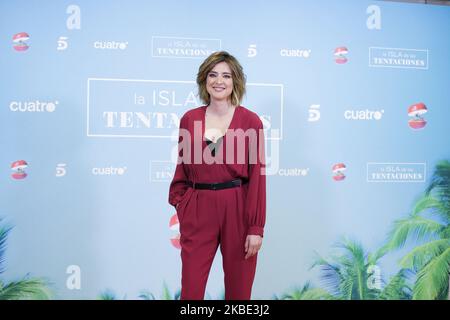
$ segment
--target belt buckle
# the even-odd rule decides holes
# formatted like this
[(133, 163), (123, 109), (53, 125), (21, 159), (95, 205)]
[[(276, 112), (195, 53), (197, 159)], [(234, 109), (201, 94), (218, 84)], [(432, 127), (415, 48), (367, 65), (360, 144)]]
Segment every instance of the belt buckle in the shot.
[(212, 184), (212, 190), (217, 190), (217, 184)]
[(195, 184), (197, 183), (194, 182), (192, 184), (194, 190), (195, 188)]

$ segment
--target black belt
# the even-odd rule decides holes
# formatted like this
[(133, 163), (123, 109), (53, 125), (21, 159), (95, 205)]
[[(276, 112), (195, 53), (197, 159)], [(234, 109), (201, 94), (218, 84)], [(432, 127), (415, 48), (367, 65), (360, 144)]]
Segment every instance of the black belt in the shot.
[(229, 188), (237, 187), (242, 185), (246, 183), (247, 181), (245, 180), (238, 179), (234, 180), (220, 183), (194, 183), (190, 181), (187, 182), (188, 186), (189, 186), (195, 189), (200, 189), (219, 190)]

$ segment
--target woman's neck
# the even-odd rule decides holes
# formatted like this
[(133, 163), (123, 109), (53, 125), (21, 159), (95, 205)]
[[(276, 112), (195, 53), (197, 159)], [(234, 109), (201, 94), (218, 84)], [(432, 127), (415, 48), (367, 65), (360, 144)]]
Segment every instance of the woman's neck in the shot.
[(228, 113), (230, 109), (234, 107), (231, 102), (230, 100), (226, 101), (221, 101), (213, 100), (209, 103), (208, 107), (211, 108), (210, 111), (213, 111), (214, 114), (220, 115), (224, 115)]

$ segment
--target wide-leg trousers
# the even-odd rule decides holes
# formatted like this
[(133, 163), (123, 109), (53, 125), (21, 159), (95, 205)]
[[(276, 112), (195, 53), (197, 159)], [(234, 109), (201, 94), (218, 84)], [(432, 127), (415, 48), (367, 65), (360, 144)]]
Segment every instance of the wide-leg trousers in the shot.
[(224, 276), (225, 300), (250, 300), (255, 273), (257, 260), (257, 254), (245, 260), (245, 244), (248, 226), (244, 212), (246, 190), (244, 186), (219, 190), (203, 190), (188, 188), (177, 208), (177, 213), (180, 225), (180, 236), (182, 267), (181, 292), (181, 300), (200, 300), (204, 299), (205, 290), (212, 263), (219, 245), (222, 256)]

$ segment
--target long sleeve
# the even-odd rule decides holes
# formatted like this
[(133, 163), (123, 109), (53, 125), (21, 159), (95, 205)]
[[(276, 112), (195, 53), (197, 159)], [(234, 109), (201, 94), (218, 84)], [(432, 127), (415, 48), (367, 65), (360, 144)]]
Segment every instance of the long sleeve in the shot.
[[(263, 125), (260, 119), (258, 117), (254, 126), (253, 126), (257, 131), (256, 147), (249, 143), (249, 182), (245, 207), (245, 211), (248, 218), (248, 223), (249, 227), (247, 233), (249, 235), (258, 235), (263, 236), (266, 217), (266, 175), (265, 168), (266, 164), (265, 159), (265, 143), (263, 129)], [(256, 159), (256, 163), (250, 161), (252, 157), (255, 158), (254, 151), (257, 150)]]
[(178, 156), (177, 163), (174, 175), (171, 183), (169, 189), (169, 196), (168, 200), (169, 204), (170, 204), (176, 208), (177, 205), (181, 200), (188, 187), (186, 183), (188, 180), (185, 169), (184, 163), (180, 160), (183, 155), (183, 150), (180, 143), (182, 139), (181, 129), (187, 129), (186, 122), (186, 118), (187, 117), (183, 116), (180, 121), (180, 131), (178, 141)]

